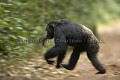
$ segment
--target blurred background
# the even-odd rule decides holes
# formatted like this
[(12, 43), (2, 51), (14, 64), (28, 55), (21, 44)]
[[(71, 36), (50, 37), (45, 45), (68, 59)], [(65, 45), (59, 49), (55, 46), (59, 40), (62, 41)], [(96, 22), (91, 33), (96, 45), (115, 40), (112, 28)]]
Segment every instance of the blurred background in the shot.
[[(119, 80), (120, 78), (120, 24), (120, 0), (0, 0), (0, 80), (80, 80), (78, 79), (85, 80)], [(68, 71), (64, 69), (57, 70), (54, 66), (47, 65), (43, 59), (43, 55), (50, 47), (54, 45), (53, 40), (50, 42), (45, 44), (43, 47), (39, 41), (40, 38), (45, 36), (46, 34), (45, 28), (47, 23), (53, 20), (57, 20), (61, 19), (69, 19), (76, 23), (81, 24), (83, 24), (92, 30), (94, 34), (98, 37), (99, 41), (100, 41), (101, 49), (99, 53), (99, 57), (104, 66), (108, 69), (108, 73), (105, 75), (99, 76), (95, 76), (95, 70), (84, 54), (83, 55), (79, 61), (79, 62), (74, 71)], [(67, 53), (71, 53), (71, 48), (69, 48)], [(69, 58), (64, 60), (67, 62)]]

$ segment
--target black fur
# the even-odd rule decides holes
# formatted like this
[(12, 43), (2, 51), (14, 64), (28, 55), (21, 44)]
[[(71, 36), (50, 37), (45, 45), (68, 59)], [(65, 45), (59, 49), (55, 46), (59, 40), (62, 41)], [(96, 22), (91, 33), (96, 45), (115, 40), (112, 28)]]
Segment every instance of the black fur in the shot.
[[(48, 52), (45, 53), (45, 60), (49, 63), (47, 64), (52, 64), (55, 62), (49, 59), (56, 57), (57, 55), (57, 63), (56, 68), (64, 67), (65, 68), (69, 70), (73, 70), (78, 60), (81, 53), (82, 52), (87, 52), (87, 55), (89, 59), (93, 65), (99, 72), (96, 74), (102, 74), (106, 73), (106, 70), (105, 69), (101, 64), (97, 57), (97, 53), (99, 50), (99, 43), (98, 41), (90, 29), (87, 28), (83, 25), (79, 25), (72, 22), (68, 20), (57, 20), (53, 21), (52, 20), (49, 24), (48, 22), (47, 28), (46, 26), (47, 35), (45, 39), (46, 42), (47, 39), (51, 39), (54, 38), (55, 44), (55, 46), (51, 48)], [(61, 64), (65, 56), (68, 44), (69, 46), (73, 46), (74, 48), (68, 64)], [(44, 45), (44, 42), (43, 43)]]

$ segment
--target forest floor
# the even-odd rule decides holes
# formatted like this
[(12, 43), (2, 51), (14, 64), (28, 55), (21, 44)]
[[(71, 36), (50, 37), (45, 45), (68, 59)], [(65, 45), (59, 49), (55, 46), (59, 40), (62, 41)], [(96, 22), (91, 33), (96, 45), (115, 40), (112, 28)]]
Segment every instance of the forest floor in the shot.
[[(72, 71), (65, 70), (64, 68), (58, 69), (55, 68), (55, 66), (46, 64), (46, 62), (42, 59), (44, 58), (39, 57), (35, 59), (32, 59), (28, 61), (24, 64), (18, 65), (16, 64), (8, 66), (8, 68), (0, 68), (0, 80), (120, 80), (120, 22), (115, 22), (103, 27), (104, 28), (100, 28), (98, 31), (100, 35), (100, 42), (101, 48), (98, 57), (103, 65), (104, 65), (107, 70), (107, 72), (106, 74), (102, 74), (96, 75), (95, 73), (97, 72), (93, 67), (88, 59), (87, 60), (86, 54), (82, 54), (80, 58), (78, 63), (77, 64), (76, 68)], [(64, 62), (68, 62), (66, 61), (70, 58), (68, 57)], [(68, 53), (71, 53), (71, 51), (68, 51)]]

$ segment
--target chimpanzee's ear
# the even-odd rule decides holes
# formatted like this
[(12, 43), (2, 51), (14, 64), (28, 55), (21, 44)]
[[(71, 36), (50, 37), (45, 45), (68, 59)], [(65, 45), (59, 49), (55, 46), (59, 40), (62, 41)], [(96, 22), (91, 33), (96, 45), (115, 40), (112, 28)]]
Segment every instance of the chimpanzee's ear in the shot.
[(47, 26), (48, 28), (53, 29), (60, 23), (60, 21), (54, 20), (55, 21), (51, 21)]
[(50, 27), (54, 28), (55, 26), (55, 24), (53, 23), (48, 27)]
[(49, 28), (53, 27), (54, 28), (56, 24), (56, 21), (53, 21), (48, 24)]

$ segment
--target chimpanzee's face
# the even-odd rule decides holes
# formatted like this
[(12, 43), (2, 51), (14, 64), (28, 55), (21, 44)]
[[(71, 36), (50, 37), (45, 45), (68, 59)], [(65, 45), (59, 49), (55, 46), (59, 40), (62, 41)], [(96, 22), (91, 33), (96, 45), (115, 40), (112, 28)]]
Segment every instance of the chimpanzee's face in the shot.
[(47, 37), (48, 39), (52, 39), (54, 36), (54, 26), (52, 24), (48, 24), (46, 28), (47, 33)]

